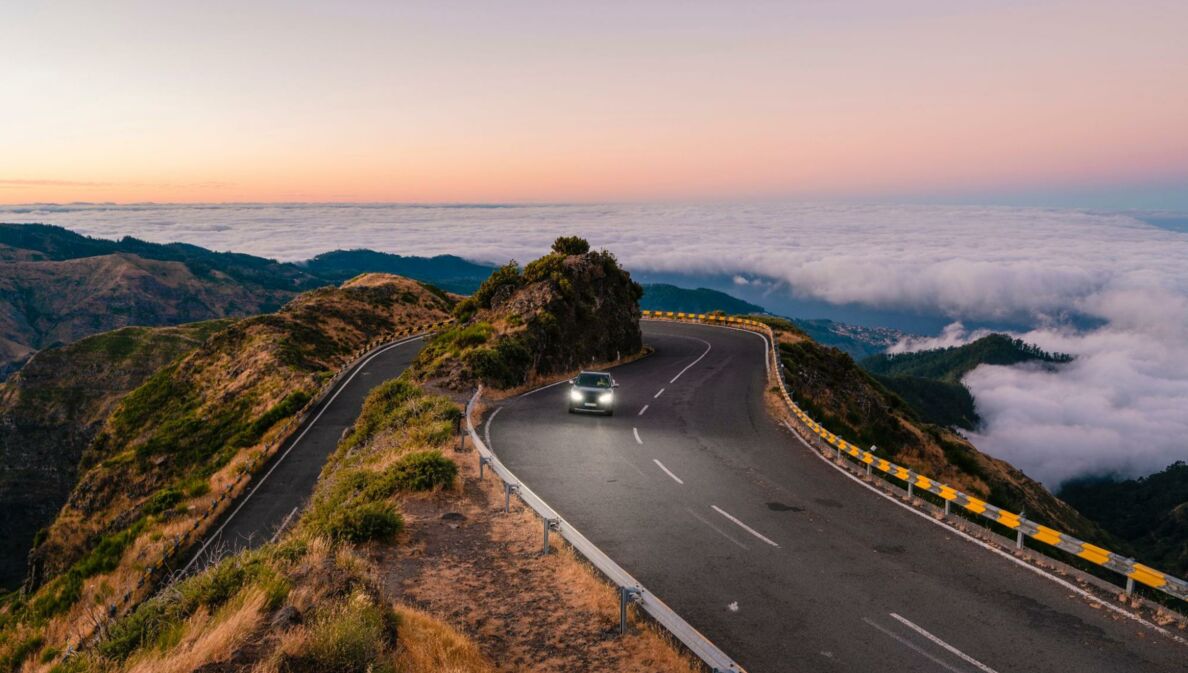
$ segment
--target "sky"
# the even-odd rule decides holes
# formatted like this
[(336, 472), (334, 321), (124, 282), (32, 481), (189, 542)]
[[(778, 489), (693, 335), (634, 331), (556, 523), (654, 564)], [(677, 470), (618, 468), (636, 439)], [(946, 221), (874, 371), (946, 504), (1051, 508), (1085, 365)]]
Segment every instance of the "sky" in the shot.
[(705, 1), (549, 2), (62, 2), (5, 4), (0, 15), (0, 203), (95, 201), (100, 202), (564, 202), (794, 199), (932, 203), (978, 203), (1188, 211), (1188, 4), (1181, 1), (923, 0), (848, 2), (711, 2)]

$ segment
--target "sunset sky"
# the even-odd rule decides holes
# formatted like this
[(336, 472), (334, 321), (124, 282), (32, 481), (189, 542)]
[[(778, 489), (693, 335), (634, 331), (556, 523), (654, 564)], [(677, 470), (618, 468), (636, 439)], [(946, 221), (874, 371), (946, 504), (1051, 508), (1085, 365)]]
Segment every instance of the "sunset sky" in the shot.
[(1188, 208), (1188, 1), (1098, 1), (711, 2), (674, 0), (666, 2), (201, 2), (101, 2), (6, 3), (0, 16), (0, 203), (85, 201), (373, 201), (460, 202), (791, 198), (795, 199), (1015, 203), (1113, 208)]

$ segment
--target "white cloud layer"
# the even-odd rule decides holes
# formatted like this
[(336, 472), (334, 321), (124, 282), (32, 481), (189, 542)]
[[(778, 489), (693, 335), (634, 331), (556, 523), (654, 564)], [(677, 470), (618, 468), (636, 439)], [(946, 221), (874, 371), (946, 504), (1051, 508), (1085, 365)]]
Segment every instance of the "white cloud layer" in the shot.
[[(976, 444), (1054, 486), (1068, 476), (1112, 470), (1131, 475), (1154, 471), (1188, 454), (1188, 234), (1160, 229), (1124, 215), (1030, 208), (789, 204), (689, 205), (396, 206), (380, 205), (40, 206), (0, 207), (0, 221), (49, 222), (105, 238), (129, 235), (160, 242), (179, 241), (296, 261), (333, 248), (364, 247), (405, 254), (451, 253), (493, 262), (537, 257), (557, 235), (577, 233), (615, 252), (631, 269), (708, 272), (747, 279), (765, 276), (785, 281), (801, 297), (946, 316), (954, 320), (1024, 320), (1038, 328), (1024, 337), (1046, 348), (1078, 354), (1078, 360), (1057, 374), (1020, 368), (982, 367), (967, 379), (988, 424)], [(1078, 314), (1100, 319), (1105, 326), (1088, 332), (1069, 331), (1064, 318)], [(955, 328), (935, 343), (955, 343), (963, 336)]]

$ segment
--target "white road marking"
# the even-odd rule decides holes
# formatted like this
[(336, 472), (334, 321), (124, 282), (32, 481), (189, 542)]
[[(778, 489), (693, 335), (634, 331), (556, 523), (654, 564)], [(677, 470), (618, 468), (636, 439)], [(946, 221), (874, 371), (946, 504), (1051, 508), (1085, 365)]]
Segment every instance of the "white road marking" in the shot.
[(707, 341), (693, 337), (689, 337), (706, 344), (707, 348), (701, 355), (683, 369), (675, 376), (670, 380), (670, 384), (675, 383), (676, 380), (688, 370), (699, 362), (709, 353), (713, 346)]
[(890, 616), (914, 631), (958, 657), (977, 668), (985, 673), (997, 673), (996, 671), (961, 651), (917, 625), (896, 613), (890, 613)]
[(772, 546), (779, 548), (779, 545), (770, 539), (764, 536), (735, 517), (713, 504), (711, 508), (748, 532), (763, 541)]
[(661, 388), (654, 396), (654, 399), (657, 399), (665, 390), (665, 388)]
[(679, 484), (683, 485), (685, 483), (657, 459), (653, 459), (653, 462), (662, 470), (675, 481)]
[(893, 503), (935, 525), (940, 527), (1041, 576), (1077, 594), (1093, 603), (1133, 620), (1179, 643), (1188, 645), (1187, 640), (1113, 604), (1106, 602), (1089, 592), (1071, 583), (1049, 573), (990, 544), (972, 536), (900, 501), (891, 495), (862, 480), (815, 449), (788, 423), (784, 422), (785, 427), (814, 455), (855, 482)]
[(484, 439), (488, 449), (493, 451), (490, 436), (490, 428), (494, 419), (503, 407), (497, 407), (487, 419), (484, 428)]
[(750, 550), (747, 546), (730, 535), (706, 519), (699, 515), (692, 509), (686, 507), (686, 510), (695, 518), (716, 532), (724, 537), (732, 543), (744, 550)]
[(645, 404), (640, 410), (637, 415), (638, 415), (642, 416), (646, 411), (647, 410), (649, 405)]
[(423, 334), (384, 347), (377, 350), (357, 366), (342, 384), (338, 387), (330, 398), (323, 402), (318, 412), (286, 449), (275, 461), (272, 466), (252, 487), (243, 497), (235, 508), (213, 534), (209, 535), (199, 549), (182, 570), (182, 575), (186, 574), (193, 565), (202, 555), (213, 540), (220, 536), (225, 528), (244, 506), (256, 491), (299, 443), (320, 418), (325, 411), (360, 372), (375, 358), (387, 351), (408, 343), (423, 339)]
[(635, 439), (638, 444), (642, 445), (643, 443), (638, 431), (638, 429), (633, 427), (633, 434)]
[(962, 672), (928, 653), (914, 644), (898, 635), (864, 617), (862, 621), (924, 657), (952, 673), (962, 673)]

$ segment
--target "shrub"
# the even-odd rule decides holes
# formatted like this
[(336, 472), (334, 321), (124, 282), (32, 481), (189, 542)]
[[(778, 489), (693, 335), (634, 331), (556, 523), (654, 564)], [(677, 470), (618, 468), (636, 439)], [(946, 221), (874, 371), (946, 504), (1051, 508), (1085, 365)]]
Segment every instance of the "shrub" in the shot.
[(376, 604), (373, 600), (361, 594), (355, 594), (334, 609), (325, 611), (316, 617), (301, 651), (291, 654), (281, 662), (280, 670), (288, 672), (307, 671), (334, 671), (338, 673), (383, 673), (393, 671), (392, 664), (384, 659), (387, 652), (395, 642), (397, 623), (395, 615), (390, 609)]
[(557, 238), (552, 245), (552, 250), (563, 255), (580, 255), (588, 253), (590, 249), (590, 245), (586, 240), (578, 236), (563, 236)]
[(159, 514), (172, 508), (183, 499), (183, 495), (177, 487), (169, 487), (158, 491), (144, 504), (143, 513), (151, 515)]
[(253, 423), (246, 436), (240, 438), (240, 446), (245, 446), (253, 443), (277, 422), (294, 414), (307, 404), (311, 398), (310, 394), (302, 389), (291, 393), (271, 408)]
[(357, 543), (375, 540), (386, 541), (390, 540), (403, 529), (403, 520), (393, 506), (385, 502), (367, 501), (341, 508), (334, 512), (328, 522), (326, 531), (333, 539)]
[(395, 483), (400, 490), (421, 491), (452, 484), (457, 474), (457, 465), (438, 450), (411, 453), (404, 456), (388, 470), (393, 473)]
[(5, 656), (0, 659), (0, 669), (15, 671), (19, 669), (24, 661), (40, 650), (43, 646), (45, 641), (43, 636), (39, 635), (33, 635), (15, 644)]
[(523, 284), (519, 263), (514, 260), (495, 270), (480, 286), (472, 296), (477, 307), (490, 308), (492, 298), (502, 287), (509, 286), (513, 290), (519, 287)]

